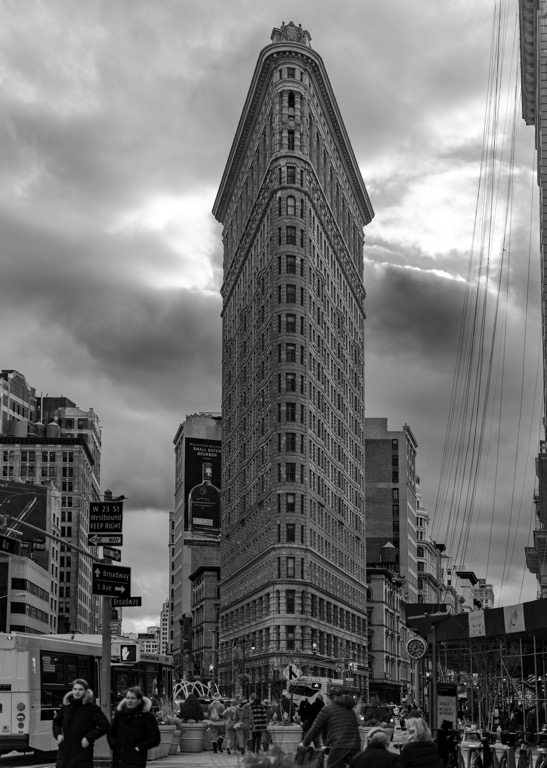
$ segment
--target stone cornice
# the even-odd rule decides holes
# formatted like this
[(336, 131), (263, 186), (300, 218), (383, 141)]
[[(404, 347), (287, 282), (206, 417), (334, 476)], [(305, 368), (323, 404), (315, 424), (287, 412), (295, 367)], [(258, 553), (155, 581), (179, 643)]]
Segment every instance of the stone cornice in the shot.
[(313, 74), (317, 88), (327, 112), (332, 130), (345, 165), (362, 218), (367, 224), (373, 219), (374, 212), (354, 154), (323, 62), (319, 54), (307, 47), (296, 43), (283, 42), (268, 45), (260, 53), (253, 77), (213, 208), (213, 214), (220, 223), (224, 223), (225, 218), (241, 168), (255, 124), (265, 89), (279, 58), (294, 57), (304, 60), (306, 68)]
[(538, 0), (519, 0), (520, 44), (521, 79), (522, 105), (523, 118), (528, 125), (535, 125), (536, 115), (537, 60), (537, 24)]

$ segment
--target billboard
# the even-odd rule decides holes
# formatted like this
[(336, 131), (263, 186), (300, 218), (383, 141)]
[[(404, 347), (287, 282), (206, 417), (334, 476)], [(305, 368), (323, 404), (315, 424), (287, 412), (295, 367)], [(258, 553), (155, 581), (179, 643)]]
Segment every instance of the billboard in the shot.
[(222, 441), (194, 438), (185, 438), (185, 445), (184, 484), (185, 492), (184, 525), (185, 529), (218, 534), (220, 530), (221, 443)]
[[(26, 522), (42, 530), (47, 530), (47, 512), (48, 490), (46, 486), (22, 483), (1, 479), (0, 484), (0, 515), (6, 515)], [(46, 546), (46, 537), (37, 532), (9, 520), (6, 529), (2, 531), (3, 535), (9, 538), (15, 538), (20, 544), (20, 555), (28, 554), (39, 565), (48, 571), (48, 554)]]

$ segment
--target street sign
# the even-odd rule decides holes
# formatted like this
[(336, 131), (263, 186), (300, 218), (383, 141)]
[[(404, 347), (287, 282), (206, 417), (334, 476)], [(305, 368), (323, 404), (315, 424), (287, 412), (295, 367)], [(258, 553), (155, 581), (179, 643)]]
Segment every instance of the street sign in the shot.
[(102, 595), (114, 597), (130, 597), (130, 588), (131, 568), (108, 564), (95, 564), (92, 569), (92, 594), (97, 595)]
[(300, 677), (302, 673), (300, 668), (293, 664), (288, 664), (283, 670), (283, 675), (285, 679), (290, 681), (296, 679)]
[(116, 597), (112, 598), (112, 607), (142, 607), (142, 596), (136, 596), (134, 597)]
[(121, 561), (122, 554), (121, 550), (109, 547), (103, 546), (103, 558), (113, 560), (117, 562)]
[(115, 535), (103, 534), (88, 534), (88, 546), (95, 546), (114, 545), (121, 546), (123, 543), (123, 536), (120, 534)]
[(118, 501), (104, 501), (100, 502), (90, 502), (89, 515), (89, 533), (121, 533), (123, 522), (123, 504)]

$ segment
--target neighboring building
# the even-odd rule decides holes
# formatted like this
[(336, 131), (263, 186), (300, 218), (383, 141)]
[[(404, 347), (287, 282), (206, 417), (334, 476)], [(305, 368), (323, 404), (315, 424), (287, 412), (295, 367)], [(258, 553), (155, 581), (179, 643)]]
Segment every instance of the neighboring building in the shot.
[[(547, 174), (544, 170), (547, 163), (547, 132), (541, 118), (547, 112), (547, 91), (544, 86), (547, 63), (547, 17), (545, 0), (519, 0), (520, 32), (520, 59), (522, 106), (523, 117), (526, 124), (535, 126), (535, 145), (537, 153), (537, 179), (540, 192), (540, 262), (543, 363), (543, 412), (547, 409), (547, 210), (545, 204), (547, 189)], [(533, 546), (525, 547), (526, 561), (529, 570), (537, 576), (539, 598), (547, 598), (547, 455), (546, 442), (542, 439), (536, 462), (536, 472), (538, 479), (538, 488), (534, 498), (536, 515)]]
[(194, 677), (194, 665), (192, 657), (192, 587), (191, 576), (200, 566), (218, 568), (220, 564), (220, 506), (222, 419), (219, 413), (204, 412), (189, 415), (179, 427), (174, 439), (175, 453), (175, 509), (170, 514), (169, 549), (170, 569), (170, 589), (169, 600), (170, 622), (169, 654), (173, 654), (177, 678), (188, 679)]
[(215, 680), (217, 676), (217, 637), (219, 622), (219, 612), (220, 600), (219, 593), (220, 567), (212, 566), (200, 566), (190, 577), (192, 588), (192, 655), (194, 676), (199, 676), (203, 679)]
[(369, 685), (370, 697), (386, 703), (390, 702), (399, 703), (413, 687), (412, 670), (406, 651), (406, 644), (408, 633), (406, 625), (402, 619), (404, 615), (402, 594), (405, 588), (405, 580), (393, 570), (392, 555), (394, 551), (393, 545), (385, 545), (384, 563), (367, 567), (367, 584), (369, 589), (368, 627), (370, 680)]
[(492, 584), (487, 584), (485, 579), (479, 577), (477, 586), (473, 589), (474, 595), (474, 604), (477, 609), (490, 609), (494, 608), (494, 592)]
[[(60, 545), (58, 541), (2, 518), (0, 524), (0, 632), (14, 631), (44, 634), (58, 632), (58, 610)], [(3, 480), (0, 484), (0, 517), (4, 512), (14, 518), (22, 519), (48, 533), (60, 536), (61, 496), (55, 488)]]
[(169, 641), (170, 633), (170, 619), (169, 600), (167, 600), (163, 603), (160, 618), (160, 653), (166, 655), (170, 653), (169, 649), (170, 647)]
[[(349, 660), (367, 670), (367, 622), (365, 542), (364, 341), (363, 229), (374, 215), (323, 61), (311, 47), (309, 33), (291, 22), (273, 30), (270, 44), (261, 50), (212, 212), (223, 227), (224, 254), (222, 411), (223, 415), (223, 506), (219, 670), (220, 684), (230, 685), (237, 658), (240, 681), (265, 694), (284, 666), (332, 676)], [(367, 695), (367, 672), (356, 672), (355, 683)]]
[(418, 601), (417, 526), (417, 488), (416, 465), (417, 442), (409, 426), (405, 424), (401, 431), (389, 431), (387, 418), (368, 418), (364, 419), (365, 429), (365, 472), (366, 518), (367, 532), (366, 536), (367, 564), (382, 563), (382, 548), (389, 543), (395, 547), (395, 567), (406, 580), (405, 602), (413, 603)]
[(416, 478), (416, 497), (417, 501), (416, 514), (417, 545), (416, 549), (417, 571), (417, 603), (439, 603), (442, 599), (442, 553), (446, 548), (444, 544), (440, 544), (432, 540), (429, 531), (431, 521), (429, 511), (422, 503), (422, 496), (418, 478)]
[[(89, 502), (99, 500), (100, 480), (101, 428), (99, 420), (92, 408), (84, 412), (65, 396), (36, 398), (34, 388), (29, 387), (23, 375), (15, 371), (3, 370), (1, 376), (3, 395), (7, 398), (2, 415), (2, 432), (0, 436), (0, 478), (26, 483), (53, 486), (61, 492), (61, 536), (80, 548), (93, 552), (97, 549), (89, 548), (87, 541), (89, 526)], [(91, 561), (76, 551), (62, 545), (59, 564), (58, 632), (94, 633), (98, 631), (99, 625), (98, 599), (91, 595)]]

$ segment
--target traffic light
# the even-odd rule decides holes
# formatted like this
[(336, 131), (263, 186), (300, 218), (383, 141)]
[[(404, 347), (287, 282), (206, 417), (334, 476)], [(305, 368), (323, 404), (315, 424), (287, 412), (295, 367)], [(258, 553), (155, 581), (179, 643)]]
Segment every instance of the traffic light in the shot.
[(137, 661), (137, 644), (120, 644), (120, 662), (126, 662), (133, 663)]

